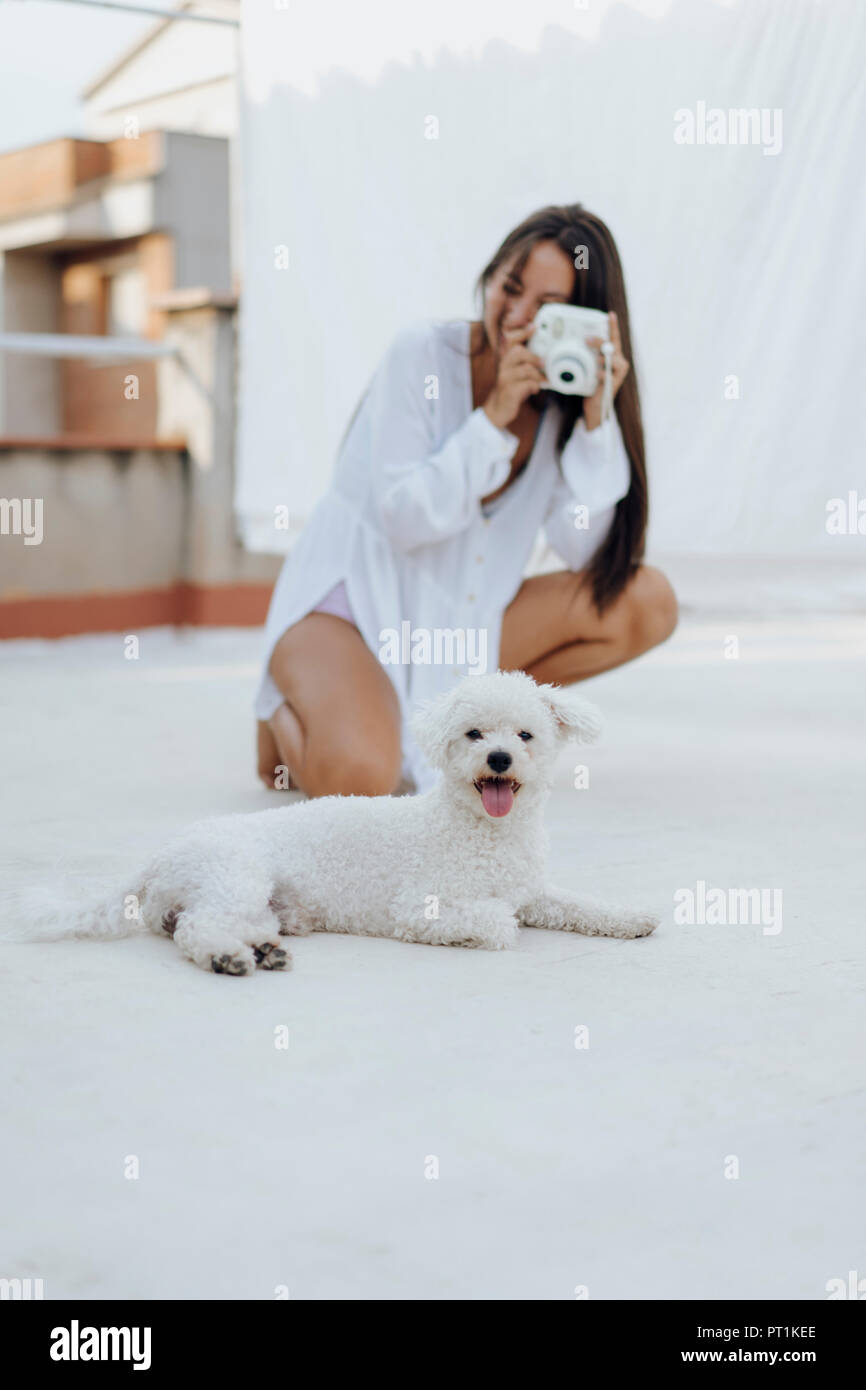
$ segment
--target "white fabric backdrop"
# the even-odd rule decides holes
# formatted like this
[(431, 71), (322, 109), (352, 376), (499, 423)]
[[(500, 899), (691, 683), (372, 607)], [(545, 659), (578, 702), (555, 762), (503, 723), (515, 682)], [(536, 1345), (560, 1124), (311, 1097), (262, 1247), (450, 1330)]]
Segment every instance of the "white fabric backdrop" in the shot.
[[(574, 4), (569, 0), (437, 0), (437, 4), (326, 0), (281, 9), (252, 0), (244, 8), (242, 124), (244, 245), (238, 516), (248, 546), (279, 551), (292, 535), (274, 528), (273, 507), (288, 504), (295, 531), (326, 484), (343, 427), (388, 341), (400, 325), (422, 316), (474, 316), (471, 284), (502, 236), (528, 212), (548, 202), (580, 201), (609, 221), (624, 259), (647, 428), (651, 492), (650, 552), (850, 559), (863, 555), (866, 537), (826, 533), (826, 502), (862, 484), (866, 202), (864, 194), (866, 7), (861, 0), (696, 0)], [(677, 143), (675, 112), (706, 108), (781, 110), (781, 146)], [(739, 398), (726, 400), (726, 378), (737, 377)], [(288, 269), (274, 265), (279, 246), (288, 249)], [(438, 139), (424, 138), (432, 115), (438, 120)]]

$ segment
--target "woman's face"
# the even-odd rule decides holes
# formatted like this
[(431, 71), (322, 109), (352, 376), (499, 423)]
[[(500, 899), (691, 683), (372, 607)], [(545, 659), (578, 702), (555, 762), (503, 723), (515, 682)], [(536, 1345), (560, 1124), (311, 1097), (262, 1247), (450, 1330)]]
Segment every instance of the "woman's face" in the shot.
[(517, 258), (513, 256), (496, 270), (487, 282), (484, 305), (484, 323), (488, 339), (498, 358), (504, 349), (503, 328), (523, 327), (531, 322), (543, 303), (569, 303), (574, 287), (574, 268), (568, 257), (555, 242), (546, 240), (535, 244), (521, 272), (511, 270)]

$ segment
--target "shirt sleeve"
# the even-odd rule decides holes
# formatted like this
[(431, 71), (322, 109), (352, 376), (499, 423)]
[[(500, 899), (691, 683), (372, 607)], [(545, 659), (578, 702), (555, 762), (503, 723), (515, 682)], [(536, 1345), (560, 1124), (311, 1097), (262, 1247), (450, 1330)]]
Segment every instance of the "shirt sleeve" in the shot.
[(545, 536), (548, 543), (573, 571), (585, 569), (608, 536), (614, 517), (617, 502), (628, 494), (631, 478), (630, 464), (617, 419), (614, 413), (604, 424), (587, 432), (583, 418), (579, 420), (561, 454), (562, 476), (558, 478), (544, 521)]
[(453, 536), (468, 527), (478, 513), (480, 499), (501, 486), (509, 476), (511, 459), (519, 443), (517, 436), (495, 426), (480, 406), (435, 449), (433, 445), (433, 420), (426, 389), (437, 369), (429, 333), (411, 327), (396, 336), (370, 384), (368, 399), (372, 479), (375, 502), (382, 528), (395, 548), (406, 551)]

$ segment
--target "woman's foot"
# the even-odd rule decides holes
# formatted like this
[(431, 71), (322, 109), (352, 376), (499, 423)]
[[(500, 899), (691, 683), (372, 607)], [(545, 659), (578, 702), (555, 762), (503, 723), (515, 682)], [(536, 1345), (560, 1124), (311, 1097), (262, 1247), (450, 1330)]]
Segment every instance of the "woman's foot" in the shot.
[(301, 765), (303, 756), (303, 729), (292, 708), (284, 701), (268, 722), (258, 721), (258, 773), (267, 788), (277, 790), (299, 791), (303, 790), (291, 769)]

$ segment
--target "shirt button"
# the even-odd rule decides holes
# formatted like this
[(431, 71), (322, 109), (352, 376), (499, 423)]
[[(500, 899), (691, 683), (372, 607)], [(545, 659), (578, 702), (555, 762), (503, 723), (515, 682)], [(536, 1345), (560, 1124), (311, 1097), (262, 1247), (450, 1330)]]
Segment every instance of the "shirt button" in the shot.
[(477, 555), (476, 558), (476, 562), (479, 563), (483, 563), (484, 559), (484, 555)]
[(475, 602), (475, 597), (474, 593), (470, 593), (467, 597), (467, 601), (471, 602)]

